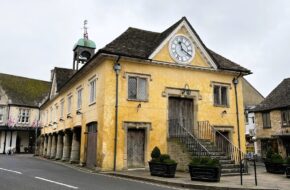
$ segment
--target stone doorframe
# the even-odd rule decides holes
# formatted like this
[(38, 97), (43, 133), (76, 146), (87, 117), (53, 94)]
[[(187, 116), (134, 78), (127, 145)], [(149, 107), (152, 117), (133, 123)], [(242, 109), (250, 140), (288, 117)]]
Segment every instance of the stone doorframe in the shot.
[(213, 125), (213, 127), (219, 131), (224, 132), (229, 132), (229, 138), (230, 142), (234, 143), (233, 142), (233, 136), (234, 130), (234, 126), (225, 126)]
[(147, 154), (150, 130), (152, 130), (151, 125), (151, 123), (147, 122), (123, 122), (124, 138), (124, 146), (123, 163), (123, 169), (126, 170), (128, 169), (127, 160), (127, 141), (128, 129), (143, 129), (145, 130), (145, 134), (144, 151), (144, 162), (145, 168), (148, 168), (148, 164), (147, 162), (148, 158)]
[[(188, 99), (192, 99), (193, 103), (193, 112), (194, 116), (193, 117), (194, 123), (193, 130), (198, 128), (197, 127), (198, 123), (197, 119), (198, 105), (198, 100), (202, 100), (202, 98), (199, 93), (199, 90), (195, 90), (187, 88), (178, 88), (166, 87), (162, 94), (163, 97), (167, 97), (167, 116), (166, 114), (167, 122), (166, 120), (167, 126), (167, 138), (169, 138), (169, 98), (171, 97), (184, 98)], [(191, 132), (194, 134), (194, 131)]]

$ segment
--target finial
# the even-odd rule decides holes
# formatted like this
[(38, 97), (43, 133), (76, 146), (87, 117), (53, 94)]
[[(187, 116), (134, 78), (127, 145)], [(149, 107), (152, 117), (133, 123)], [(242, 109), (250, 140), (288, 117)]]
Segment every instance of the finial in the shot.
[(84, 20), (84, 27), (83, 25), (84, 33), (84, 39), (87, 39), (88, 41), (88, 31), (87, 33), (88, 26), (87, 28), (88, 21), (86, 20)]

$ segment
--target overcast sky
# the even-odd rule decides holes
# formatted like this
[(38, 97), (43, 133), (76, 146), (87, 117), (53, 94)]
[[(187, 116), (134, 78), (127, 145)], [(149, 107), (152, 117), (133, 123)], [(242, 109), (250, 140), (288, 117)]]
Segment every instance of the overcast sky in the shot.
[(51, 69), (56, 66), (72, 68), (72, 49), (74, 44), (82, 35), (82, 29), (83, 20), (87, 19), (89, 28), (89, 38), (95, 41), (98, 49), (104, 46), (115, 38), (130, 26), (158, 32), (163, 31), (185, 15), (205, 44), (211, 49), (239, 64), (251, 70), (254, 73), (246, 78), (265, 96), (285, 78), (290, 76), (290, 24), (290, 1), (274, 0), (242, 0), (238, 1), (226, 0), (146, 0), (141, 1), (133, 0), (109, 0), (105, 1), (91, 0), (49, 0), (45, 1), (33, 0), (14, 0), (8, 1), (0, 0), (0, 59), (1, 63), (0, 72), (45, 80), (49, 80)]

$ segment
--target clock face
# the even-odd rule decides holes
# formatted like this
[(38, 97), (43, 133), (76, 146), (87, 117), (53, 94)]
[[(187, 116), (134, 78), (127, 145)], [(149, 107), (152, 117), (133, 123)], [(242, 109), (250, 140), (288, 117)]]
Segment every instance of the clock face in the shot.
[(169, 50), (172, 58), (179, 63), (189, 63), (193, 58), (195, 54), (195, 51), (194, 46), (191, 40), (188, 38), (182, 35), (175, 35), (177, 36), (173, 37), (169, 44)]

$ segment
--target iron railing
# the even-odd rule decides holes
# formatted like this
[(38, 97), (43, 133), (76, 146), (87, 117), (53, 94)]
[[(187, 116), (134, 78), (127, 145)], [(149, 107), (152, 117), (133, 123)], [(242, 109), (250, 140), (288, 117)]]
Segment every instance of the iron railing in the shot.
[(218, 150), (223, 152), (228, 156), (230, 156), (232, 160), (234, 160), (236, 164), (239, 164), (239, 153), (241, 153), (241, 158), (243, 161), (245, 157), (245, 153), (243, 152), (236, 146), (223, 134), (217, 129), (214, 127), (210, 125), (209, 121), (199, 121), (197, 127), (198, 128), (194, 130), (194, 133), (198, 139), (201, 139), (208, 140), (213, 143)]
[(196, 157), (205, 156), (209, 156), (210, 158), (211, 154), (210, 153), (205, 146), (201, 144), (199, 140), (192, 134), (192, 130), (191, 128), (193, 125), (194, 124), (190, 121), (192, 120), (184, 119), (173, 119), (169, 120), (169, 137), (172, 138), (177, 138), (181, 143), (185, 144), (189, 151), (192, 152), (193, 156), (198, 156)]

